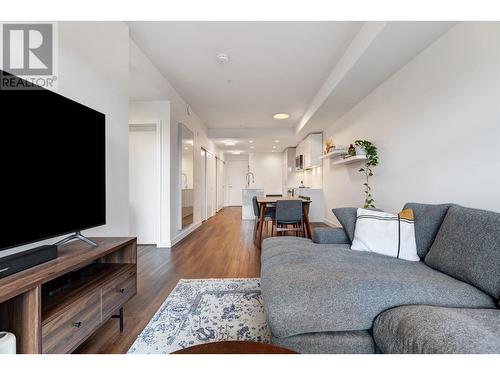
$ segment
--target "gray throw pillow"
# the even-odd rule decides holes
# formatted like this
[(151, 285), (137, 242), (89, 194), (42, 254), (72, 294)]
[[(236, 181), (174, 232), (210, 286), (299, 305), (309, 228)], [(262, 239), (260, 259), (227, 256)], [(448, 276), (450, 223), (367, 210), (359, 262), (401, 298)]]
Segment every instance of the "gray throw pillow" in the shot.
[(458, 279), (473, 285), (482, 290), (496, 299), (500, 298), (500, 213), (451, 205), (432, 245), (430, 250), (425, 258), (425, 263), (431, 267)]
[(415, 236), (417, 248), (417, 253), (421, 259), (424, 259), (432, 245), (438, 231), (451, 204), (433, 204), (411, 203), (406, 203), (403, 209), (412, 208), (414, 216)]
[[(351, 244), (354, 238), (355, 228), (357, 217), (357, 207), (344, 207), (342, 208), (336, 208), (332, 209), (332, 211), (342, 226), (350, 240)], [(382, 211), (379, 209), (370, 209), (376, 211)]]

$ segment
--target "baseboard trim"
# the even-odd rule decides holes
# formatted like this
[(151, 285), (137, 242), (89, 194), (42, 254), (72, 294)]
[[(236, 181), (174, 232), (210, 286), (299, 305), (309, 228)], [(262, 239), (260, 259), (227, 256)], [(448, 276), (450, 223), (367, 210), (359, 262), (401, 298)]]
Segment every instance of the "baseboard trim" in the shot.
[(176, 237), (172, 238), (169, 244), (169, 248), (173, 246), (188, 236), (202, 225), (202, 221), (195, 223), (188, 228), (184, 231), (178, 234)]

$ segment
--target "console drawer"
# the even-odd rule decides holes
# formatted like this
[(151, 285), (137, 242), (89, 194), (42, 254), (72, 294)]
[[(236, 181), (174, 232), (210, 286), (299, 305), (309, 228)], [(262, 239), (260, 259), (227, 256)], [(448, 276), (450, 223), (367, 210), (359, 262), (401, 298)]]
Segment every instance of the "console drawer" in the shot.
[(136, 270), (134, 269), (126, 272), (118, 277), (107, 285), (103, 286), (102, 293), (102, 319), (105, 320), (108, 318), (127, 302), (131, 298), (135, 295), (137, 290), (136, 279)]
[(42, 325), (42, 353), (69, 353), (78, 345), (91, 334), (96, 327), (101, 323), (101, 290), (97, 289), (81, 298), (70, 306), (64, 311), (46, 323)]

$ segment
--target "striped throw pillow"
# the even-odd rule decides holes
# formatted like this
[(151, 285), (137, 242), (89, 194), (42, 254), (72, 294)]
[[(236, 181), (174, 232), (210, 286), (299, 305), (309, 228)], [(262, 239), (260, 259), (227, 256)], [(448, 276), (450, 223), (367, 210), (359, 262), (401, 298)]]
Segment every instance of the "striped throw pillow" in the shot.
[(417, 254), (414, 224), (414, 217), (412, 209), (405, 209), (398, 214), (394, 214), (383, 212), (377, 212), (359, 208), (357, 211), (357, 217), (354, 238), (351, 248), (352, 250), (373, 252), (410, 261), (421, 261)]

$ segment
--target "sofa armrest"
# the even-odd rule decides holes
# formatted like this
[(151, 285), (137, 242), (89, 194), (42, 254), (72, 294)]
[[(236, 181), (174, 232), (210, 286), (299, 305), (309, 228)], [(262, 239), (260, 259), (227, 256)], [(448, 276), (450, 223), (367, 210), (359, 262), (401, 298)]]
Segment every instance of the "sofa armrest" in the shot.
[(313, 242), (320, 244), (351, 244), (350, 240), (347, 235), (343, 228), (330, 228), (321, 227), (317, 228), (314, 228), (313, 233)]

